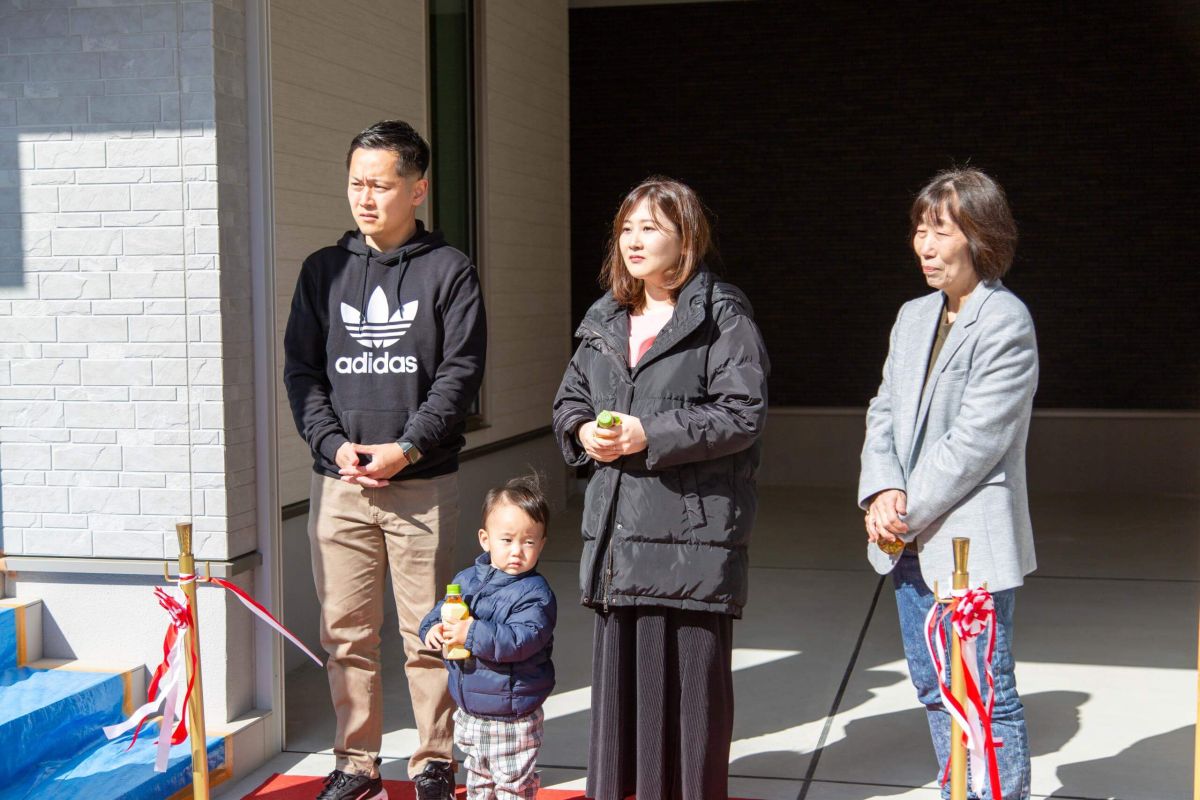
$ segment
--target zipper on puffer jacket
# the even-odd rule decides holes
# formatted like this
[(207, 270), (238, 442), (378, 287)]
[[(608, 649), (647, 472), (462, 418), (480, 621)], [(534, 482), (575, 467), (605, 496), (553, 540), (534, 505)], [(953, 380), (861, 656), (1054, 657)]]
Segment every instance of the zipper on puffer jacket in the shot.
[[(598, 551), (603, 554), (603, 562), (592, 574), (598, 577), (600, 600), (603, 612), (609, 612), (613, 577), (613, 551), (616, 528), (617, 499), (624, 470), (624, 456), (616, 461), (616, 474), (612, 491), (612, 502), (604, 534), (598, 542)], [(607, 338), (602, 331), (585, 321), (580, 326), (598, 340), (600, 352), (612, 359), (625, 370), (628, 380), (627, 412), (632, 413), (636, 384), (632, 369), (629, 364), (627, 353), (620, 349)], [(596, 602), (595, 589), (590, 602)], [(612, 409), (621, 412), (620, 408)]]
[[(589, 593), (584, 599), (586, 603), (594, 603), (598, 600), (602, 603), (603, 611), (607, 614), (612, 575), (612, 540), (615, 535), (616, 502), (613, 496), (601, 535), (597, 540), (598, 561), (592, 572), (593, 579)], [(617, 466), (613, 495), (619, 490), (621, 468)]]
[(612, 580), (612, 548), (611, 537), (616, 535), (614, 531), (610, 536), (609, 546), (607, 549), (605, 559), (605, 571), (602, 582), (602, 596), (603, 610), (606, 614), (609, 609), (609, 597)]
[[(474, 594), (473, 600), (473, 604), (477, 604), (483, 594), (483, 590), (487, 587), (493, 577), (500, 571), (492, 567)], [(464, 707), (469, 703), (463, 686), (464, 680), (462, 665), (457, 669), (458, 695), (463, 701)], [(468, 708), (463, 709), (469, 714), (474, 713)], [(471, 658), (477, 657), (472, 653)]]
[[(603, 558), (603, 563), (593, 570), (593, 589), (585, 600), (593, 603), (600, 599), (604, 613), (608, 613), (612, 574), (612, 539), (615, 535), (615, 519), (616, 505), (614, 497), (603, 532), (597, 543), (597, 550)], [(589, 332), (598, 342), (598, 350), (606, 356), (613, 359), (629, 374), (630, 369), (627, 357), (612, 344), (602, 331), (585, 321), (581, 324), (581, 328)], [(619, 491), (620, 479), (623, 469), (618, 462), (613, 494)], [(632, 380), (631, 382), (631, 400), (632, 398)]]

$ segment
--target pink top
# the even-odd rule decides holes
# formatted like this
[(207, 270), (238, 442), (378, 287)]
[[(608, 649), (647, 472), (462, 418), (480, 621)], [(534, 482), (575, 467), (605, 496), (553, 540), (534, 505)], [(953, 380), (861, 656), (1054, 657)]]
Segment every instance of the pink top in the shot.
[(673, 306), (654, 311), (644, 311), (638, 315), (630, 314), (630, 327), (629, 358), (630, 366), (634, 367), (652, 346), (658, 334), (670, 319), (673, 313)]

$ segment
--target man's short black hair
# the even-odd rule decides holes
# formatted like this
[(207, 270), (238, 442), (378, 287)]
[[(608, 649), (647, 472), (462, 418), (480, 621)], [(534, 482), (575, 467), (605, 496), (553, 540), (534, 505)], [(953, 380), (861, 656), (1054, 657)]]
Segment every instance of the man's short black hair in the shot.
[(430, 149), (428, 144), (412, 126), (402, 120), (383, 120), (370, 126), (355, 136), (350, 145), (346, 159), (346, 167), (349, 169), (353, 152), (359, 148), (370, 149), (383, 149), (394, 153), (397, 157), (396, 172), (402, 177), (424, 177), (430, 162)]

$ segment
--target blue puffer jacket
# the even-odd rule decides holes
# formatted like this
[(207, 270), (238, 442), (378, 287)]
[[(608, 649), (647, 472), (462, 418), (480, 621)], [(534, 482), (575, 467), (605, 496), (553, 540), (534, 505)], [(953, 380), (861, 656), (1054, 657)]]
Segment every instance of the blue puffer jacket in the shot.
[[(514, 576), (492, 567), (488, 553), (483, 552), (473, 566), (459, 573), (453, 581), (460, 585), (473, 620), (465, 643), (473, 656), (465, 660), (447, 660), (449, 690), (457, 706), (472, 716), (494, 719), (514, 719), (536, 711), (549, 695), (555, 684), (554, 668), (551, 659), (553, 632), (557, 615), (556, 599), (546, 579), (534, 569)], [(431, 627), (440, 621), (441, 601), (422, 620), (418, 635), (423, 640)]]

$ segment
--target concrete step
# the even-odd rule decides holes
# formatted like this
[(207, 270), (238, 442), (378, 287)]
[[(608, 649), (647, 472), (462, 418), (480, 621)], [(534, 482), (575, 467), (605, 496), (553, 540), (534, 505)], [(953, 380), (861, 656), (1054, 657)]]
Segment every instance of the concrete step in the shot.
[[(210, 776), (210, 785), (214, 787), (227, 781), (228, 785), (235, 782), (233, 778), (241, 779), (255, 770), (280, 748), (275, 727), (275, 720), (270, 711), (254, 709), (244, 715), (225, 724), (209, 725), (209, 736), (222, 736), (225, 741), (225, 764), (221, 771)], [(213, 796), (220, 796), (221, 792), (217, 789)]]

